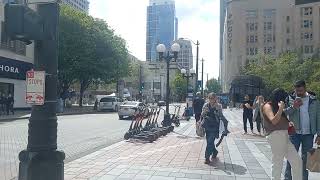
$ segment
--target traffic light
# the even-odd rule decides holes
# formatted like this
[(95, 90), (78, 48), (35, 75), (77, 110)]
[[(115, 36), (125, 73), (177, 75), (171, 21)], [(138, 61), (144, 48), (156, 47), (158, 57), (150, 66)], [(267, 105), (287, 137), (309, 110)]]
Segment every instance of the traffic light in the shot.
[(5, 19), (4, 23), (6, 36), (13, 40), (20, 40), (25, 42), (28, 44), (32, 43), (31, 42), (30, 40), (43, 40), (45, 37), (44, 21), (43, 20), (35, 11), (26, 6), (22, 4), (6, 4), (5, 7), (5, 15), (4, 19)]

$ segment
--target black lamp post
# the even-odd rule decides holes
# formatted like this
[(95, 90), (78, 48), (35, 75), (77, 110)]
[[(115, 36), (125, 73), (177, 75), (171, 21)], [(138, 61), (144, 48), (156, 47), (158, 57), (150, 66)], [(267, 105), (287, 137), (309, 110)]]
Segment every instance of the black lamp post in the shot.
[[(181, 74), (182, 72), (183, 77), (187, 79), (187, 86), (186, 93), (186, 97), (188, 97), (189, 89), (189, 78), (193, 78), (195, 74), (195, 70), (193, 69), (188, 70), (184, 69), (181, 69)], [(187, 104), (187, 108), (189, 108), (188, 102)]]
[(35, 58), (34, 68), (36, 71), (40, 70), (46, 72), (45, 82), (45, 101), (43, 106), (33, 106), (31, 116), (29, 120), (28, 139), (27, 149), (20, 152), (19, 157), (20, 162), (19, 167), (19, 180), (64, 180), (64, 162), (65, 154), (61, 151), (57, 150), (57, 126), (58, 126), (56, 114), (57, 94), (57, 86), (58, 50), (58, 39), (59, 11), (59, 6), (56, 0), (45, 0), (37, 5), (37, 12), (22, 4), (7, 4), (5, 10), (5, 27), (9, 37), (13, 39), (20, 39), (30, 43), (34, 40), (35, 45), (34, 60)]
[(180, 51), (180, 46), (178, 43), (174, 43), (171, 47), (171, 52), (172, 50), (173, 55), (170, 54), (168, 50), (166, 56), (164, 56), (165, 51), (166, 53), (166, 48), (164, 44), (159, 44), (156, 49), (159, 54), (160, 60), (163, 59), (166, 61), (167, 67), (167, 75), (166, 94), (166, 111), (164, 116), (163, 125), (164, 127), (171, 126), (171, 123), (169, 109), (170, 92), (169, 81), (169, 77), (170, 63), (172, 60), (176, 61), (178, 56), (178, 52)]

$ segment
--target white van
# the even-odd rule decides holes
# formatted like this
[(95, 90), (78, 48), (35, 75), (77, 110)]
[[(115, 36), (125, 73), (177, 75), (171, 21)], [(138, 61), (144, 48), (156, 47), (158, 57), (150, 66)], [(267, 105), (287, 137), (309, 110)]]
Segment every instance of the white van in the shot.
[(99, 100), (98, 107), (98, 111), (109, 110), (115, 111), (117, 112), (122, 102), (121, 103), (120, 99), (114, 96), (105, 96), (107, 97), (103, 97)]

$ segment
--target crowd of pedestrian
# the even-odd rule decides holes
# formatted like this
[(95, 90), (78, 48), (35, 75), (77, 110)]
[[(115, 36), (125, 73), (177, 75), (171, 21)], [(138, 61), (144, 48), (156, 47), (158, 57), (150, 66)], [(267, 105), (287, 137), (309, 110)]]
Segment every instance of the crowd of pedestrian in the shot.
[(9, 96), (6, 96), (2, 93), (0, 93), (0, 115), (9, 115), (10, 113), (14, 114), (14, 99), (12, 95), (10, 94), (7, 95)]
[[(247, 134), (247, 124), (249, 120), (250, 130), (254, 135), (254, 126), (253, 122), (256, 122), (257, 130), (260, 135), (266, 137), (271, 147), (272, 157), (272, 175), (271, 179), (276, 180), (280, 180), (284, 158), (287, 162), (285, 173), (285, 180), (308, 180), (307, 159), (307, 155), (313, 148), (314, 143), (320, 145), (320, 103), (317, 99), (315, 93), (307, 91), (307, 87), (305, 81), (301, 80), (294, 83), (294, 89), (292, 93), (288, 93), (284, 90), (280, 88), (275, 89), (267, 98), (258, 95), (254, 100), (250, 100), (249, 94), (245, 96), (243, 101), (240, 106), (243, 110), (242, 118), (244, 134)], [(229, 134), (228, 127), (228, 122), (222, 112), (222, 108), (215, 93), (209, 93), (207, 101), (198, 94), (193, 103), (197, 126), (201, 125), (204, 129), (206, 136), (207, 147), (205, 153), (205, 164), (210, 164), (212, 160), (217, 157), (218, 153), (215, 144), (215, 139), (219, 138), (219, 133), (221, 126), (221, 121), (224, 125), (225, 132)], [(301, 151), (301, 156), (298, 155)]]

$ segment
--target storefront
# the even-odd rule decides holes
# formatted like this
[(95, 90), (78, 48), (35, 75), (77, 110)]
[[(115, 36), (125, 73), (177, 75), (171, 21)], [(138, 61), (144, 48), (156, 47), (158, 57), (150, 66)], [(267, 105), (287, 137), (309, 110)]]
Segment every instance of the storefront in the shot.
[(31, 63), (15, 60), (9, 58), (3, 57), (0, 56), (0, 94), (7, 96), (10, 94), (13, 95), (14, 99), (14, 108), (26, 108), (31, 107), (25, 103), (26, 85), (25, 81), (26, 79), (26, 72), (31, 69), (32, 69), (33, 65), (32, 63)]

